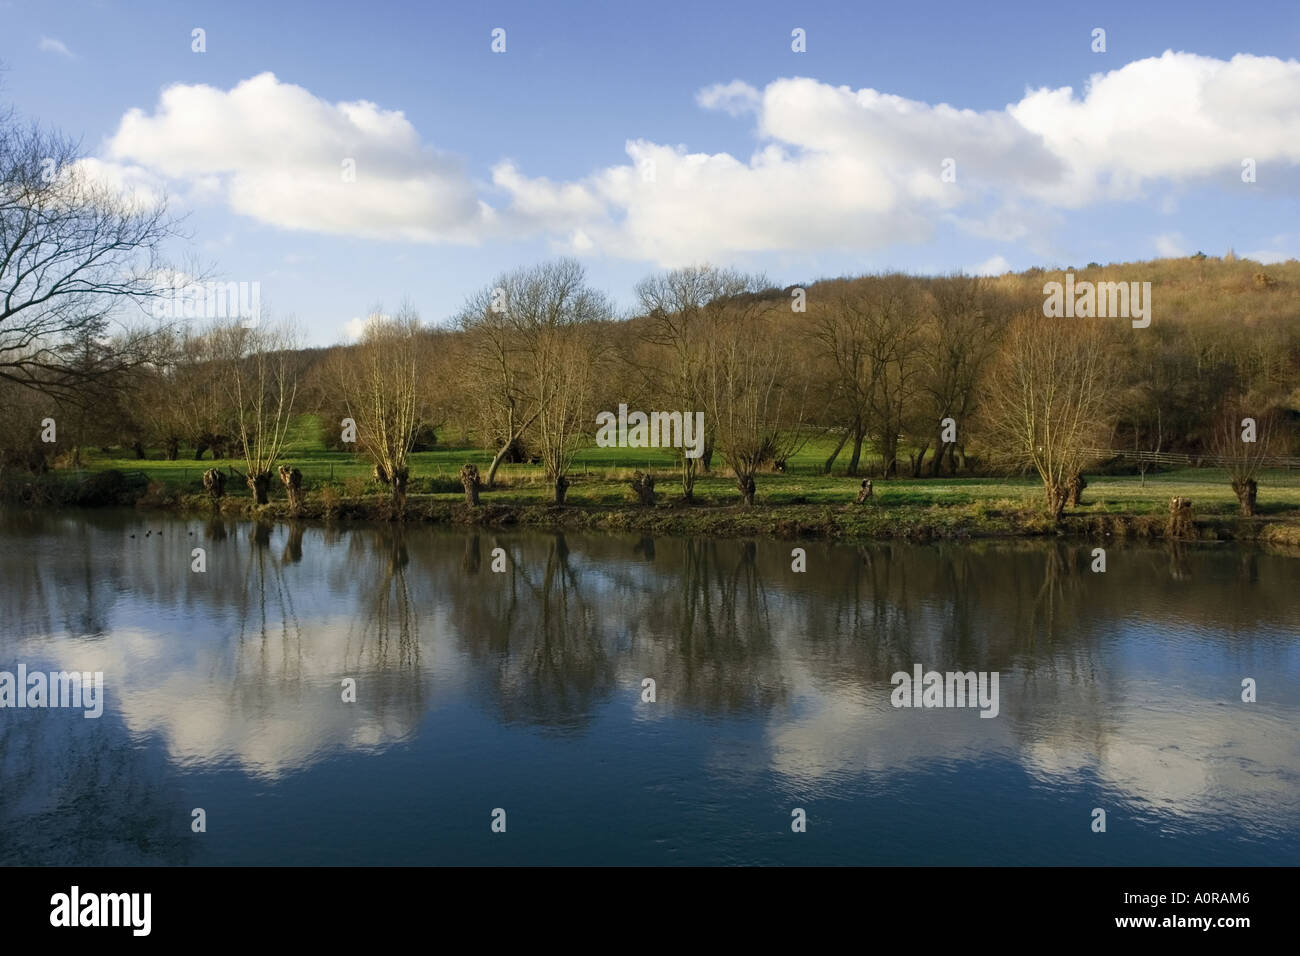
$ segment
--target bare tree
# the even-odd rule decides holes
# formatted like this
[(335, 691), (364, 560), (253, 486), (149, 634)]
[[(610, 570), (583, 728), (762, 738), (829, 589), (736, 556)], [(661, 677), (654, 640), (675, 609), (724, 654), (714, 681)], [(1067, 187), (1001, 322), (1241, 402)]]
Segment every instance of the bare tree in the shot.
[(213, 461), (225, 456), (236, 430), (234, 408), (227, 396), (227, 381), (221, 362), (221, 333), (211, 328), (187, 326), (166, 328), (159, 334), (152, 359), (133, 371), (134, 393), (144, 432), (149, 440), (160, 445), (167, 460), (177, 460), (182, 440), (194, 448), (194, 460), (201, 460), (205, 451), (211, 449)]
[(881, 476), (886, 477), (896, 474), (900, 439), (909, 423), (909, 414), (915, 411), (914, 399), (920, 387), (921, 313), (914, 279), (901, 275), (891, 275), (875, 281), (864, 297), (847, 301), (846, 307), (858, 311), (865, 333), (866, 352), (871, 372), (871, 384), (867, 393), (868, 426), (881, 457)]
[(1033, 311), (1016, 318), (1009, 327), (1004, 348), (989, 378), (987, 423), (993, 455), (1020, 469), (1033, 468), (1043, 482), (1048, 514), (1059, 522), (1069, 497), (1069, 481), (1079, 473), (1109, 428), (1113, 392), (1113, 367), (1105, 347), (1101, 323), (1081, 319), (1067, 329), (1064, 320), (1047, 318)]
[(487, 487), (493, 487), (497, 470), (550, 402), (562, 383), (546, 356), (545, 344), (554, 331), (563, 327), (608, 318), (614, 309), (604, 295), (586, 285), (585, 270), (576, 260), (563, 259), (501, 275), (493, 284), (471, 297), (457, 319), (469, 342), (463, 386), (481, 413), (487, 438), (497, 447), (487, 475)]
[(815, 323), (813, 332), (821, 357), (830, 368), (829, 408), (836, 421), (840, 423), (841, 439), (824, 464), (823, 472), (829, 474), (844, 445), (852, 441), (852, 451), (846, 474), (857, 475), (866, 431), (873, 371), (867, 353), (866, 330), (858, 310), (839, 307), (851, 295), (845, 285), (829, 289), (814, 302)]
[(919, 390), (920, 308), (914, 280), (902, 274), (864, 278), (838, 286), (829, 293), (816, 330), (824, 358), (829, 359), (837, 383), (831, 405), (838, 408), (853, 438), (854, 450), (847, 472), (856, 475), (863, 440), (872, 434), (881, 457), (882, 475), (895, 474), (900, 437), (908, 423), (908, 414), (916, 412), (912, 401)]
[(380, 308), (373, 309), (358, 345), (335, 355), (333, 362), (334, 379), (349, 415), (355, 421), (357, 443), (373, 462), (377, 478), (389, 485), (396, 514), (400, 515), (405, 508), (409, 475), (408, 459), (422, 421), (420, 402), (420, 360), (423, 342), (418, 316), (409, 305), (404, 305), (395, 317), (386, 317)]
[(1257, 478), (1267, 459), (1274, 454), (1278, 431), (1277, 416), (1271, 410), (1253, 414), (1247, 404), (1239, 400), (1228, 400), (1219, 414), (1211, 440), (1214, 453), (1224, 465), (1243, 516), (1252, 517), (1256, 514), (1258, 489)]
[[(75, 143), (62, 135), (21, 124), (11, 115), (0, 116), (0, 378), (52, 395), (76, 401), (87, 382), (104, 381), (149, 359), (155, 329), (127, 327), (132, 307), (139, 315), (156, 292), (155, 278), (162, 267), (160, 255), (164, 242), (177, 234), (176, 223), (168, 214), (165, 200), (151, 201), (115, 191), (90, 175)], [(66, 348), (71, 341), (89, 338), (99, 343), (92, 361), (78, 361)], [(110, 335), (111, 323), (119, 323), (121, 331)]]
[(297, 362), (290, 352), (296, 344), (291, 324), (276, 326), (265, 322), (255, 327), (247, 327), (238, 321), (213, 328), (227, 396), (236, 414), (239, 444), (246, 467), (244, 478), (259, 506), (267, 503), (276, 464), (281, 458), (297, 392)]
[(918, 436), (923, 443), (914, 463), (914, 475), (919, 477), (929, 440), (933, 438), (936, 447), (930, 474), (939, 475), (946, 455), (950, 474), (956, 473), (956, 451), (962, 441), (945, 441), (942, 421), (949, 417), (957, 424), (959, 436), (965, 432), (976, 405), (975, 399), (980, 381), (999, 343), (1005, 320), (984, 279), (957, 275), (937, 279), (930, 282), (931, 314), (922, 336), (920, 390), (927, 400), (922, 404), (925, 412)]
[(536, 356), (539, 375), (553, 380), (552, 399), (541, 407), (537, 420), (537, 433), (540, 454), (548, 482), (553, 485), (555, 505), (563, 505), (569, 484), (567, 475), (582, 437), (588, 433), (594, 421), (592, 397), (600, 352), (597, 327), (584, 323), (551, 329), (538, 339)]
[[(1137, 466), (1139, 471), (1141, 487), (1145, 488), (1145, 477), (1152, 463), (1152, 459), (1146, 456), (1146, 449), (1141, 448), (1142, 424), (1139, 416), (1134, 415), (1132, 425), (1134, 444), (1134, 450), (1137, 455)], [(1153, 436), (1148, 429), (1149, 438), (1154, 446), (1150, 449), (1151, 455), (1158, 455), (1161, 450), (1164, 438), (1161, 411), (1158, 405), (1154, 407), (1155, 418)]]
[[(651, 276), (639, 283), (636, 290), (640, 304), (650, 321), (643, 340), (651, 346), (652, 358), (640, 371), (646, 376), (646, 390), (666, 409), (680, 410), (684, 415), (704, 409), (707, 378), (715, 353), (711, 346), (725, 310), (735, 311), (744, 296), (753, 296), (767, 286), (765, 277), (704, 265), (680, 268)], [(706, 423), (705, 454), (698, 458), (688, 457), (683, 449), (675, 449), (684, 499), (690, 502), (700, 469), (707, 461), (714, 442), (712, 424)]]
[(806, 391), (786, 381), (780, 343), (764, 321), (747, 316), (744, 321), (728, 321), (717, 333), (714, 346), (717, 354), (707, 370), (706, 405), (715, 430), (719, 450), (733, 471), (743, 506), (753, 506), (756, 489), (755, 477), (763, 463), (786, 459), (803, 440)]

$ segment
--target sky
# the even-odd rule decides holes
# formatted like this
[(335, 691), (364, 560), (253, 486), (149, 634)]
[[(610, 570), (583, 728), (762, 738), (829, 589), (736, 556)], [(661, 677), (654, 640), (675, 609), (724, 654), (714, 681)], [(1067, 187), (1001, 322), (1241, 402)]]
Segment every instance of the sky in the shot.
[(705, 262), (764, 273), (775, 286), (881, 271), (985, 273), (1228, 251), (1270, 262), (1300, 256), (1300, 5), (1293, 0), (1255, 3), (843, 3), (393, 2), (0, 0), (0, 102), (81, 140), (84, 171), (136, 196), (165, 195), (190, 237), (174, 249), (225, 281), (258, 282), (263, 309), (296, 319), (310, 345), (348, 340), (368, 312), (410, 302), (427, 323), (444, 323), (500, 273), (561, 255), (575, 255), (622, 310), (635, 310), (635, 283), (656, 270)]

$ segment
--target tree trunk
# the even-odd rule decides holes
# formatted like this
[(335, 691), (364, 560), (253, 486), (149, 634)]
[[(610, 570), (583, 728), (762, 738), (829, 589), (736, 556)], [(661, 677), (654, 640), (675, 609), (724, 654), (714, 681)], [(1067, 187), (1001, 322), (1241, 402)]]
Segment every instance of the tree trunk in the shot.
[(845, 429), (837, 445), (824, 464), (823, 469), (823, 474), (830, 474), (834, 464), (843, 448), (847, 444), (849, 436), (849, 430)]
[(927, 441), (920, 449), (913, 463), (912, 474), (912, 478), (921, 478), (922, 474), (923, 464), (929, 449), (929, 442)]
[[(302, 500), (302, 475), (299, 469), (281, 465), (278, 470), (279, 476), (286, 489), (291, 510), (295, 512), (301, 510)], [(259, 500), (259, 504), (265, 502)]]
[(269, 490), (272, 478), (272, 474), (268, 471), (254, 473), (250, 472), (245, 480), (254, 497), (256, 505), (266, 505), (269, 500)]
[(214, 468), (211, 468), (204, 472), (202, 480), (205, 489), (214, 501), (223, 497), (225, 486), (225, 474)]
[(394, 508), (398, 516), (403, 515), (407, 502), (407, 488), (409, 477), (409, 470), (405, 468), (396, 468), (390, 478)]
[(133, 443), (132, 448), (137, 460), (142, 460), (146, 458), (146, 453), (141, 442), (137, 440)]
[(1066, 507), (1074, 508), (1081, 506), (1081, 495), (1088, 484), (1080, 472), (1075, 472), (1069, 478), (1066, 484)]
[(874, 496), (873, 483), (870, 479), (863, 479), (858, 493), (855, 499), (855, 503), (862, 504)]
[(1169, 538), (1187, 538), (1195, 536), (1191, 499), (1183, 497), (1172, 497), (1170, 503), (1170, 517), (1167, 531)]
[(494, 487), (496, 474), (505, 457), (513, 445), (513, 441), (507, 442), (502, 448), (497, 451), (489, 467), (486, 479), (486, 485), (489, 489)]
[(693, 492), (700, 460), (683, 456), (681, 484), (682, 482), (683, 499), (688, 502), (693, 501)]
[(481, 483), (477, 466), (471, 463), (466, 463), (460, 471), (460, 480), (463, 486), (466, 504), (472, 507), (477, 507), (481, 503), (479, 498), (481, 487)]
[(846, 474), (850, 476), (856, 476), (858, 471), (862, 447), (865, 438), (865, 434), (860, 422), (855, 422), (853, 444), (853, 450)]
[(487, 475), (486, 487), (490, 489), (495, 488), (495, 479), (498, 468), (513, 450), (523, 451), (518, 447), (524, 433), (538, 417), (538, 411), (516, 428), (513, 410), (509, 415), (507, 433), (507, 440), (494, 456)]
[(171, 461), (177, 460), (179, 451), (179, 441), (175, 438), (168, 438), (165, 444), (165, 452), (166, 460)]
[(886, 478), (897, 475), (897, 462), (898, 440), (895, 432), (891, 437), (882, 440), (882, 476)]
[(754, 504), (755, 492), (756, 490), (754, 478), (750, 475), (743, 476), (738, 474), (736, 478), (736, 483), (742, 499), (742, 503), (744, 507), (750, 507)]
[(1256, 515), (1257, 482), (1253, 479), (1233, 479), (1232, 484), (1233, 490), (1239, 501), (1241, 514), (1247, 517), (1252, 517)]
[(649, 474), (644, 474), (637, 471), (630, 483), (639, 500), (640, 504), (645, 507), (653, 507), (655, 503), (655, 478)]
[(938, 477), (940, 474), (945, 454), (948, 452), (950, 443), (937, 439), (936, 444), (935, 453), (931, 460), (931, 477)]
[(1047, 511), (1053, 522), (1057, 523), (1061, 521), (1065, 508), (1068, 493), (1066, 487), (1049, 481), (1045, 483)]
[(554, 487), (554, 503), (558, 506), (564, 505), (567, 492), (570, 484), (568, 480), (564, 475), (556, 476)]

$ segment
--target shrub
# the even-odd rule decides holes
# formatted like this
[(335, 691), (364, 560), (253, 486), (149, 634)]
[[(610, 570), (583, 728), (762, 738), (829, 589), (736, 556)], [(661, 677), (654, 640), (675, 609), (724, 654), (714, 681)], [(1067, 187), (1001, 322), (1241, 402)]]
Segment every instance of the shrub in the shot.
[(408, 494), (460, 494), (464, 491), (459, 479), (437, 476), (417, 476), (408, 480)]
[(319, 496), (324, 513), (328, 516), (335, 514), (337, 511), (341, 501), (341, 496), (336, 486), (329, 483), (322, 483), (319, 490)]
[(76, 482), (64, 503), (85, 507), (96, 507), (134, 504), (148, 494), (154, 493), (155, 488), (142, 473), (127, 474), (115, 469), (90, 474)]
[(421, 452), (433, 450), (437, 444), (437, 437), (435, 428), (431, 425), (425, 424), (416, 429), (413, 439), (412, 452)]

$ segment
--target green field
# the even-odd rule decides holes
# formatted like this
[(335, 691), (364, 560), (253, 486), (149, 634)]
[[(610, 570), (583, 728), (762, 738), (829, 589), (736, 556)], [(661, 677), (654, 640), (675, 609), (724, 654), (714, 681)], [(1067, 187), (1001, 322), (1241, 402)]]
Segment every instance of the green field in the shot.
[[(1164, 515), (1172, 495), (1192, 497), (1198, 515), (1235, 515), (1238, 506), (1223, 471), (1209, 468), (1149, 472), (1144, 483), (1138, 475), (1089, 475), (1082, 512)], [(989, 510), (1035, 510), (1041, 505), (1041, 485), (1033, 478), (939, 478), (875, 480), (876, 508), (954, 508), (974, 513)], [(626, 482), (637, 469), (653, 471), (658, 480), (657, 491), (663, 501), (681, 496), (671, 455), (658, 449), (588, 448), (578, 453), (570, 475), (569, 505), (627, 505), (632, 498)], [(382, 496), (384, 489), (370, 479), (371, 466), (363, 457), (322, 447), (315, 416), (300, 416), (291, 430), (283, 461), (302, 470), (308, 496), (330, 489), (336, 494), (357, 497)], [(821, 475), (821, 467), (831, 450), (830, 442), (812, 443), (791, 461), (785, 474), (761, 474), (757, 480), (759, 505), (843, 505), (853, 501), (859, 479), (843, 474), (848, 457), (842, 453), (833, 476)], [(159, 450), (151, 448), (143, 461), (124, 451), (83, 451), (84, 471), (118, 470), (139, 473), (168, 490), (181, 495), (201, 492), (201, 474), (215, 464), (208, 458), (196, 462), (184, 448), (178, 461), (163, 461)], [(485, 472), (492, 455), (480, 448), (445, 448), (411, 455), (411, 501), (423, 498), (460, 500), (458, 474), (461, 464), (474, 461)], [(515, 464), (499, 469), (496, 489), (484, 493), (484, 502), (540, 506), (551, 501), (552, 491), (539, 465)], [(1259, 510), (1263, 516), (1300, 514), (1300, 472), (1272, 471), (1260, 475)], [(696, 499), (700, 505), (726, 506), (739, 501), (733, 480), (716, 471), (697, 480)], [(227, 482), (227, 495), (246, 498), (248, 490), (238, 480)], [(241, 460), (222, 460), (215, 465), (243, 470)], [(876, 463), (864, 448), (863, 475)], [(273, 488), (272, 498), (283, 497), (281, 489)]]

